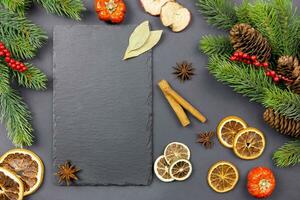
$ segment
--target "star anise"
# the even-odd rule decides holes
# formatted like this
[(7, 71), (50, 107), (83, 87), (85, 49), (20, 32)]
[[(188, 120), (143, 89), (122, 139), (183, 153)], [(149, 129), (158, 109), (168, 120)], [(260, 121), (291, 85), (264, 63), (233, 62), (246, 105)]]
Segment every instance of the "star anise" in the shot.
[(65, 163), (58, 166), (58, 170), (56, 174), (55, 172), (56, 177), (57, 175), (59, 179), (58, 182), (60, 183), (64, 182), (69, 186), (71, 182), (78, 180), (78, 176), (77, 178), (76, 173), (80, 171), (81, 170), (77, 168), (73, 165), (71, 165), (70, 161), (66, 161)]
[(194, 70), (195, 70), (192, 65), (192, 63), (188, 63), (187, 61), (183, 61), (182, 63), (176, 63), (176, 67), (173, 67), (174, 70), (176, 70), (172, 73), (176, 75), (176, 77), (182, 81), (190, 80), (191, 78), (194, 74)]
[(197, 138), (197, 142), (203, 145), (206, 149), (211, 148), (212, 148), (213, 143), (212, 138), (214, 137), (215, 133), (212, 131), (208, 131), (210, 132), (206, 132), (198, 134)]

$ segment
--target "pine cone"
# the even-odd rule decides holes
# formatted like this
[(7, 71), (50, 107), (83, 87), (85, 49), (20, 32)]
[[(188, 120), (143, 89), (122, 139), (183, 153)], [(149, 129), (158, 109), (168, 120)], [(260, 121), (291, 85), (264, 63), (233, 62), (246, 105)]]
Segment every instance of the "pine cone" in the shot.
[(271, 48), (266, 38), (264, 38), (262, 34), (256, 30), (251, 26), (250, 25), (241, 23), (242, 24), (237, 24), (231, 29), (230, 34), (230, 39), (234, 49), (246, 53), (253, 55), (256, 55), (259, 61), (264, 62), (268, 61), (270, 59), (271, 55)]
[(289, 119), (286, 117), (280, 114), (269, 108), (264, 113), (264, 118), (265, 122), (282, 134), (298, 138), (300, 138), (300, 121), (292, 120), (294, 119)]
[(276, 70), (278, 74), (286, 77), (292, 81), (293, 82), (287, 83), (287, 84), (289, 88), (293, 91), (298, 94), (300, 94), (300, 63), (297, 57), (289, 56), (282, 56), (278, 59), (278, 63), (277, 68)]

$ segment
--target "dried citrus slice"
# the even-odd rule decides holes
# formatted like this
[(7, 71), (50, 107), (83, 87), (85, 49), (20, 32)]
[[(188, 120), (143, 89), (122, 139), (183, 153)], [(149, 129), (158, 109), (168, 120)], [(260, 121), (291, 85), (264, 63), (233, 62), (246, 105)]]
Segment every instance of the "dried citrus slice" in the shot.
[(165, 159), (163, 155), (162, 155), (160, 156), (156, 159), (156, 160), (154, 164), (154, 171), (156, 175), (161, 181), (166, 182), (172, 182), (174, 179), (170, 176), (169, 171), (169, 166)]
[(169, 165), (176, 161), (176, 160), (183, 159), (189, 160), (190, 158), (190, 151), (188, 147), (185, 144), (177, 142), (173, 142), (169, 144), (165, 147), (164, 154), (166, 160)]
[(229, 191), (233, 189), (237, 183), (239, 178), (239, 174), (237, 169), (232, 163), (225, 161), (220, 161), (216, 163), (209, 169), (208, 176), (208, 183), (211, 188), (215, 191), (220, 193), (224, 193)]
[(265, 138), (263, 133), (257, 129), (249, 127), (239, 132), (236, 136), (234, 140), (233, 149), (236, 155), (241, 158), (244, 159), (249, 160), (257, 158), (263, 153), (265, 146)]
[(247, 123), (242, 119), (238, 117), (234, 116), (229, 116), (225, 118), (219, 123), (219, 124), (217, 128), (217, 135), (219, 140), (225, 147), (232, 148), (233, 146), (233, 142), (236, 134), (240, 131), (248, 127)]
[(0, 166), (12, 171), (16, 173), (19, 178), (23, 181), (24, 185), (24, 196), (26, 196), (33, 193), (34, 192), (39, 188), (43, 181), (44, 171), (44, 166), (41, 160), (36, 154), (31, 151), (24, 149), (12, 149), (4, 154), (0, 159)]
[(188, 160), (184, 159), (180, 159), (171, 164), (170, 167), (169, 172), (172, 178), (178, 181), (182, 181), (185, 180), (190, 177), (190, 176), (192, 172), (192, 165)]
[(24, 191), (23, 182), (17, 177), (15, 173), (8, 170), (4, 168), (0, 167), (0, 199), (3, 200), (22, 200), (23, 198)]

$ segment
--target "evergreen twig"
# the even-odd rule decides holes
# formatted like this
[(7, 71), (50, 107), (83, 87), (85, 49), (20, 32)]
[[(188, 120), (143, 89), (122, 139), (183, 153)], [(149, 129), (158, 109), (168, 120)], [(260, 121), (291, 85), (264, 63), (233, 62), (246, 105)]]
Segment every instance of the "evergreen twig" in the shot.
[(22, 100), (22, 99), (15, 90), (11, 89), (9, 92), (0, 95), (0, 103), (1, 121), (5, 123), (9, 138), (13, 143), (16, 147), (28, 146), (32, 145), (33, 139), (32, 133), (33, 129), (30, 122), (31, 118), (31, 115), (26, 105)]
[(280, 167), (284, 167), (293, 166), (299, 163), (300, 163), (300, 140), (295, 140), (297, 141), (292, 141), (285, 144), (276, 151), (273, 156), (273, 160), (276, 166)]
[(48, 39), (47, 38), (45, 31), (24, 17), (19, 16), (16, 14), (0, 8), (0, 41), (4, 42), (13, 55), (17, 59), (25, 59), (32, 58), (35, 54), (38, 48), (42, 46), (44, 40)]
[(81, 20), (80, 13), (85, 10), (85, 8), (81, 0), (34, 0), (43, 6), (49, 13), (54, 13), (61, 16), (67, 16), (76, 20)]
[(237, 19), (234, 7), (236, 7), (235, 6), (232, 0), (197, 0), (196, 4), (202, 14), (207, 20), (208, 23), (217, 27), (221, 29), (230, 30), (233, 25), (237, 23)]
[(25, 9), (30, 5), (31, 1), (32, 0), (1, 0), (0, 2), (0, 6), (1, 5), (5, 8), (12, 12), (17, 12), (20, 16), (24, 16), (25, 14)]
[(1, 63), (0, 64), (0, 95), (6, 93), (10, 90), (10, 83), (9, 70), (7, 66)]
[(217, 54), (232, 53), (234, 50), (231, 44), (229, 37), (225, 36), (215, 36), (207, 35), (209, 36), (205, 36), (200, 40), (199, 44), (199, 48), (201, 51), (209, 56), (212, 55)]
[(25, 64), (28, 68), (29, 69), (24, 72), (21, 72), (13, 70), (13, 77), (17, 80), (18, 84), (24, 87), (37, 90), (41, 90), (46, 89), (47, 83), (47, 76), (41, 71), (37, 68), (32, 65), (33, 64), (25, 63)]

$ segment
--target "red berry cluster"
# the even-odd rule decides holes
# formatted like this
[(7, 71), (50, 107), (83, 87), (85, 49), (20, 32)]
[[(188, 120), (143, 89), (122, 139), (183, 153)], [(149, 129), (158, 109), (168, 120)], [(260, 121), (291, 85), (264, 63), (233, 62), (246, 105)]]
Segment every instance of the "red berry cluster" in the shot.
[(276, 72), (268, 68), (269, 66), (269, 62), (259, 62), (261, 61), (257, 60), (257, 56), (253, 55), (250, 55), (246, 53), (244, 53), (240, 51), (236, 51), (230, 58), (231, 61), (237, 61), (242, 62), (249, 65), (253, 65), (257, 67), (263, 67), (267, 76), (272, 78), (274, 82), (278, 83), (281, 79), (282, 80), (286, 82), (291, 82), (291, 80), (281, 75), (276, 74)]
[(15, 59), (11, 58), (11, 55), (9, 51), (1, 41), (0, 43), (0, 57), (4, 57), (4, 60), (8, 65), (9, 66), (14, 70), (21, 72), (23, 72), (27, 70), (28, 69), (22, 62), (14, 60)]

